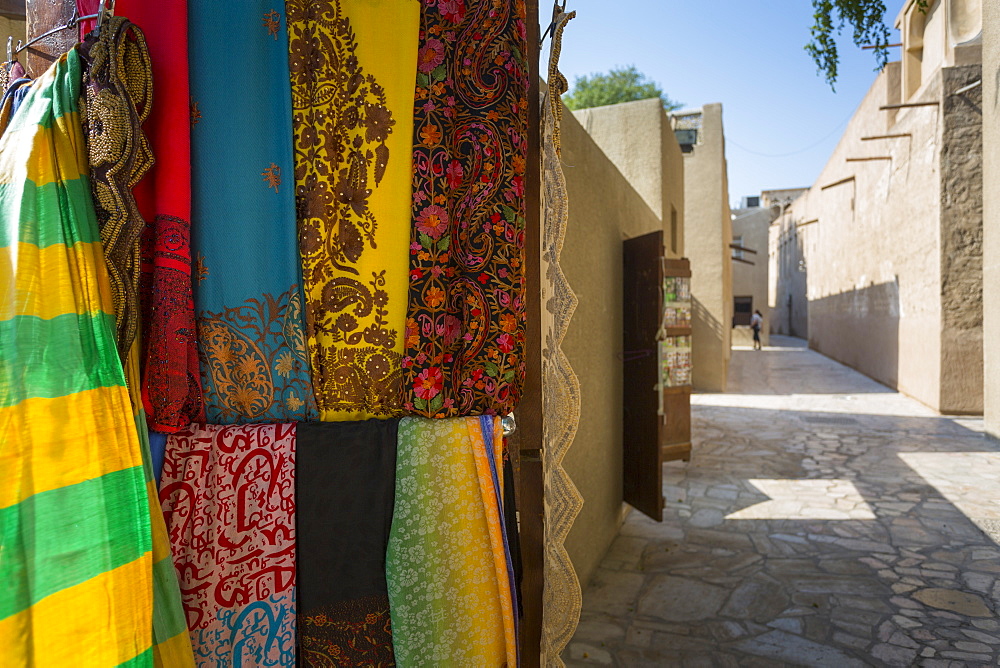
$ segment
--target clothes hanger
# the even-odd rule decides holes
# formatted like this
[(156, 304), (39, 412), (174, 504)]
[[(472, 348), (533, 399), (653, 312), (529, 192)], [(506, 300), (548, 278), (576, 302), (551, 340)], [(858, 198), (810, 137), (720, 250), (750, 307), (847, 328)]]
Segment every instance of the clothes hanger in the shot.
[(15, 55), (13, 49), (13, 37), (8, 35), (7, 44), (7, 56), (6, 60), (4, 64), (6, 72), (10, 72), (15, 61)]

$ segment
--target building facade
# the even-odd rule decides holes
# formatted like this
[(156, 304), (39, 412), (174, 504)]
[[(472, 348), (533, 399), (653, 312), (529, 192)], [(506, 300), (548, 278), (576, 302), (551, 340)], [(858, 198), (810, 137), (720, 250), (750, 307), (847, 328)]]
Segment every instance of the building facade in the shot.
[(714, 102), (699, 109), (675, 112), (672, 117), (674, 131), (680, 139), (684, 158), (685, 254), (691, 260), (693, 387), (699, 391), (723, 392), (726, 388), (731, 345), (733, 309), (731, 244), (733, 235), (729, 199), (722, 105)]
[(863, 100), (816, 184), (790, 205), (772, 233), (772, 248), (779, 271), (773, 276), (772, 296), (776, 306), (789, 297), (795, 303), (771, 322), (787, 316), (792, 330), (796, 324), (795, 308), (805, 284), (809, 346), (945, 413), (978, 413), (983, 408), (982, 252), (982, 125), (981, 48), (976, 37), (982, 25), (978, 1), (938, 0), (924, 13), (911, 2), (896, 21), (903, 37), (903, 61), (891, 63), (882, 71)]
[[(763, 345), (769, 344), (770, 320), (770, 310), (768, 306), (768, 289), (769, 259), (768, 255), (769, 229), (775, 214), (771, 207), (759, 206), (759, 197), (756, 205), (732, 210), (732, 245), (731, 250), (733, 315), (732, 346), (752, 346), (753, 340), (750, 322), (753, 312), (759, 310), (763, 319), (761, 338)], [(744, 198), (744, 203), (750, 204), (755, 203), (749, 198)]]

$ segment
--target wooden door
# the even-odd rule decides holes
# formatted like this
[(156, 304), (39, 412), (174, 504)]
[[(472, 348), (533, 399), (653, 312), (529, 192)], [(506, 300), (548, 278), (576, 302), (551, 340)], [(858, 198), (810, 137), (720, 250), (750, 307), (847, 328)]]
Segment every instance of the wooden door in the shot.
[(625, 501), (655, 520), (662, 521), (663, 502), (662, 491), (662, 460), (660, 432), (662, 419), (660, 415), (658, 344), (656, 340), (662, 317), (662, 283), (663, 232), (659, 231), (623, 241), (623, 352), (624, 366), (623, 399), (623, 477)]

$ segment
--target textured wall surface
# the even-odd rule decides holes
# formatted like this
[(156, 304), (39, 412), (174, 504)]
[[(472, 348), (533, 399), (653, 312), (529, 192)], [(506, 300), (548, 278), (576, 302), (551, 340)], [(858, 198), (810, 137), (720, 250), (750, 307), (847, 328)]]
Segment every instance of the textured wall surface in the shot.
[(982, 323), (983, 291), (982, 251), (983, 211), (982, 136), (983, 122), (981, 85), (958, 95), (953, 92), (982, 79), (982, 68), (978, 64), (942, 69), (943, 111), (941, 161), (941, 231), (942, 365), (940, 411), (948, 413), (981, 413), (983, 409), (983, 336)]
[(984, 240), (983, 244), (984, 306), (984, 409), (987, 431), (1000, 438), (1000, 2), (985, 2), (983, 8), (983, 114)]
[(691, 261), (693, 310), (692, 347), (694, 389), (702, 391), (725, 391), (730, 354), (732, 311), (732, 263), (729, 246), (732, 236), (721, 104), (715, 103), (702, 107), (701, 141), (690, 153), (684, 154), (685, 212), (685, 252)]
[(783, 206), (778, 219), (769, 227), (769, 285), (768, 296), (770, 333), (808, 338), (808, 311), (807, 288), (808, 267), (805, 263), (804, 241), (814, 222), (810, 219), (802, 217), (807, 210), (808, 192), (798, 198), (798, 211)]
[[(564, 113), (562, 155), (569, 199), (569, 224), (561, 262), (568, 281), (580, 301), (562, 346), (581, 382), (581, 424), (563, 464), (584, 498), (584, 505), (565, 544), (582, 583), (586, 584), (618, 531), (622, 515), (622, 272), (622, 239), (661, 229), (662, 221), (570, 112)], [(649, 163), (653, 169), (660, 164), (659, 157)]]
[[(580, 110), (573, 113), (596, 144), (663, 223), (666, 249), (669, 256), (680, 257), (684, 255), (684, 183), (682, 154), (659, 98), (644, 100)], [(677, 213), (676, 247), (671, 248), (671, 210)], [(621, 223), (627, 237), (636, 236), (627, 220)]]

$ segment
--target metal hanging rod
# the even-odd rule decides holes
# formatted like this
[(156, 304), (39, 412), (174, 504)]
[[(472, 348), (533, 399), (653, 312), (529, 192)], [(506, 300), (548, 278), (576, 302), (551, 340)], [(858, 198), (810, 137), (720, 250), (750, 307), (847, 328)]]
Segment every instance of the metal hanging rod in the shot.
[(976, 81), (953, 92), (951, 95), (959, 95), (963, 93), (967, 92), (977, 87), (982, 85), (982, 79)]
[(68, 29), (75, 29), (83, 21), (96, 18), (98, 22), (94, 32), (99, 35), (105, 16), (109, 15), (114, 16), (114, 0), (101, 0), (98, 12), (90, 15), (79, 16), (75, 6), (73, 12), (66, 24), (59, 26), (37, 36), (22, 45), (19, 41), (17, 49), (12, 49), (12, 37), (8, 37), (8, 62), (12, 62), (13, 56), (27, 49), (32, 45), (52, 35)]

